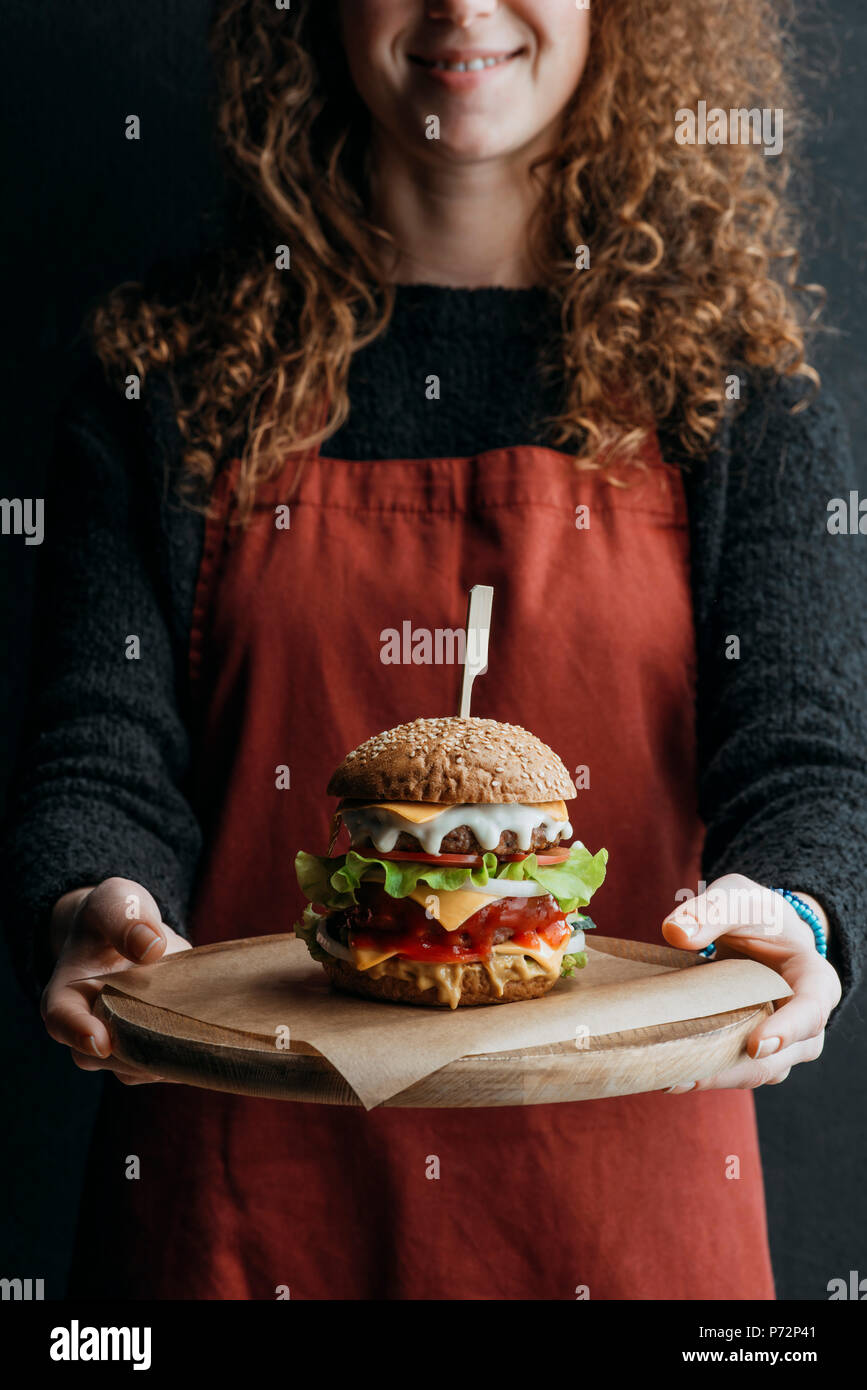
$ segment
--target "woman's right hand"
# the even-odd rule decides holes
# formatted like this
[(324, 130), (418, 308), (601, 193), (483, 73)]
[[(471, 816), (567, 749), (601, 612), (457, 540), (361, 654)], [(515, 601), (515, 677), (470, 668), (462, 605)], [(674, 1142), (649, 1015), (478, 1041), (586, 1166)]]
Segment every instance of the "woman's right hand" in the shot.
[(132, 1085), (164, 1079), (112, 1059), (109, 1030), (91, 1011), (103, 984), (90, 977), (127, 969), (130, 964), (152, 964), (169, 954), (189, 949), (191, 945), (161, 920), (160, 910), (148, 890), (131, 880), (111, 878), (92, 888), (78, 889), (64, 895), (54, 906), (49, 927), (55, 968), (42, 996), (41, 1013), (50, 1037), (70, 1048), (75, 1065), (84, 1071), (111, 1070), (125, 1084)]

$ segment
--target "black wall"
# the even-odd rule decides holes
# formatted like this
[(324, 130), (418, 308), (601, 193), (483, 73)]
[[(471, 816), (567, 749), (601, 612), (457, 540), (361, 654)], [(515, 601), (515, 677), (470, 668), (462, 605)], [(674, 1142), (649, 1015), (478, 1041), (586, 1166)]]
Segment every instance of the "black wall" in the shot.
[[(5, 0), (3, 94), (5, 98), (5, 322), (3, 448), (0, 496), (40, 496), (52, 413), (75, 367), (79, 323), (87, 304), (114, 283), (139, 276), (150, 263), (166, 255), (203, 247), (221, 235), (221, 184), (210, 136), (205, 32), (211, 0), (40, 0)], [(830, 1039), (820, 1063), (797, 1068), (784, 1085), (757, 1093), (775, 1265), (780, 1298), (825, 1299), (828, 1279), (858, 1268), (867, 1276), (862, 1157), (866, 1142), (864, 1000), (854, 1000)], [(828, 320), (837, 331), (819, 346), (819, 366), (847, 411), (856, 457), (861, 459), (867, 416), (864, 270), (867, 246), (864, 146), (867, 123), (867, 17), (861, 0), (804, 1), (805, 86), (814, 118), (808, 149), (813, 177), (799, 191), (811, 210), (807, 275), (829, 288)], [(0, 1276), (44, 1277), (48, 1297), (62, 1296), (87, 1141), (100, 1081), (80, 1073), (47, 1036), (5, 969), (1, 971), (0, 1124), (6, 1137), (3, 1182), (8, 1215), (0, 1247)], [(28, 650), (29, 594), (37, 549), (12, 536), (0, 539), (0, 785), (5, 782), (20, 713)], [(142, 141), (124, 139), (124, 118), (131, 113), (142, 117)]]

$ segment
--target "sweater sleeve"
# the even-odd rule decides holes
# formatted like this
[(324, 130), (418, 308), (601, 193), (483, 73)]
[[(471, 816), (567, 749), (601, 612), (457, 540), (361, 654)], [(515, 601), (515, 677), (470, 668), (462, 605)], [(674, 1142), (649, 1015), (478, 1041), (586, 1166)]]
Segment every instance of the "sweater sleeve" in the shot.
[(172, 640), (165, 577), (160, 571), (158, 486), (148, 475), (144, 402), (119, 401), (91, 369), (58, 416), (55, 450), (46, 490), (45, 535), (37, 566), (30, 690), (2, 840), (3, 923), (20, 980), (38, 996), (50, 966), (44, 955), (47, 920), (54, 902), (67, 891), (118, 875), (141, 883), (153, 894), (167, 923), (183, 933), (185, 909), (201, 844), (200, 827), (183, 790), (190, 760), (190, 741), (179, 707), (180, 672)]
[(714, 583), (698, 635), (698, 720), (700, 767), (699, 805), (707, 830), (703, 869), (707, 882), (727, 872), (740, 872), (763, 884), (803, 890), (822, 902), (830, 921), (829, 959), (841, 976), (845, 1000), (862, 976), (867, 926), (863, 880), (867, 858), (867, 632), (864, 605), (865, 537), (858, 534), (831, 534), (828, 503), (858, 487), (847, 435), (837, 405), (823, 394), (803, 413), (791, 413), (797, 394), (791, 384), (752, 386), (743, 411), (729, 426), (723, 527), (707, 542), (709, 553), (716, 550)]

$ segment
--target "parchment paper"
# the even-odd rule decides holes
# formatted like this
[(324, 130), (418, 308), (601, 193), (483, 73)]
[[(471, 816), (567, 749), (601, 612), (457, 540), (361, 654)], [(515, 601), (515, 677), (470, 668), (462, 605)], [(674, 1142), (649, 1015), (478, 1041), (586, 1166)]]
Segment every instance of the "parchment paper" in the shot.
[[(692, 953), (663, 949), (656, 963), (610, 955), (604, 949), (605, 939), (588, 946), (588, 965), (569, 979), (561, 979), (550, 994), (536, 1000), (450, 1011), (364, 1000), (333, 991), (319, 965), (312, 961), (304, 944), (290, 935), (227, 943), (183, 952), (152, 966), (140, 966), (99, 978), (122, 993), (200, 1021), (285, 1044), (286, 1034), (315, 1048), (342, 1074), (368, 1110), (459, 1057), (567, 1041), (587, 1030), (591, 1036), (701, 1017), (788, 997), (792, 990), (775, 971), (745, 957), (698, 963)], [(687, 968), (661, 962), (681, 959)]]

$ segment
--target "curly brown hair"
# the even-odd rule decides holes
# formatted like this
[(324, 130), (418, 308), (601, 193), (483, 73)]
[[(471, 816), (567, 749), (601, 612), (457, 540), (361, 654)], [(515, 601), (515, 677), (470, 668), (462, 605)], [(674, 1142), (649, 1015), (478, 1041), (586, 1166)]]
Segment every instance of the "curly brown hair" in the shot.
[[(798, 218), (787, 195), (794, 105), (789, 58), (792, 16), (784, 0), (615, 0), (592, 6), (588, 67), (563, 117), (560, 144), (535, 167), (541, 193), (530, 236), (539, 283), (557, 298), (563, 330), (544, 367), (562, 378), (562, 411), (553, 423), (553, 440), (589, 469), (634, 457), (644, 431), (668, 419), (687, 458), (706, 454), (726, 410), (726, 376), (736, 365), (819, 381), (804, 357), (811, 286), (797, 286)], [(277, 473), (289, 454), (326, 440), (348, 417), (347, 375), (352, 355), (387, 328), (395, 294), (383, 268), (392, 239), (369, 218), (368, 112), (355, 91), (337, 33), (334, 0), (301, 0), (288, 12), (266, 0), (219, 0), (210, 34), (218, 81), (218, 124), (221, 143), (245, 201), (243, 232), (181, 299), (124, 283), (95, 309), (89, 326), (94, 346), (110, 380), (165, 370), (173, 384), (189, 489), (206, 497), (224, 461), (240, 457), (238, 504), (241, 518), (248, 516), (259, 482)], [(783, 108), (788, 151), (769, 159), (759, 145), (692, 146), (675, 141), (675, 112), (703, 101), (720, 108)], [(591, 247), (590, 268), (576, 270), (575, 247)], [(277, 246), (290, 248), (291, 271), (276, 266)]]

